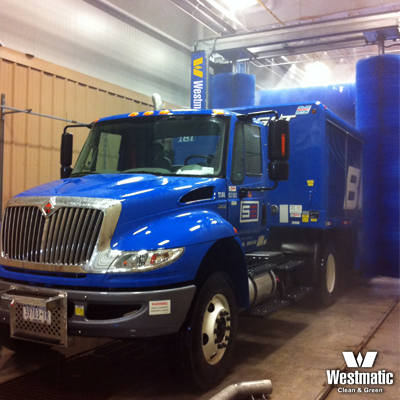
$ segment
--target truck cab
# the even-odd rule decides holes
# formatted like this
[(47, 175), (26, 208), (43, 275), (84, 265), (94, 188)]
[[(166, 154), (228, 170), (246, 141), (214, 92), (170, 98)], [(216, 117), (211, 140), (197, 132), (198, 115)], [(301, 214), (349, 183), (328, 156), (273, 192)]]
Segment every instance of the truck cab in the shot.
[[(336, 268), (332, 240), (327, 244), (321, 240), (321, 225), (318, 232), (306, 225), (306, 210), (310, 214), (302, 199), (280, 198), (278, 181), (287, 186), (289, 177), (289, 121), (296, 117), (293, 105), (284, 115), (274, 110), (164, 110), (125, 114), (100, 119), (89, 125), (90, 132), (74, 167), (70, 167), (72, 156), (72, 135), (64, 131), (61, 151), (62, 179), (26, 191), (12, 198), (6, 206), (2, 223), (0, 266), (0, 344), (15, 350), (41, 344), (69, 346), (75, 336), (103, 337), (123, 339), (160, 336), (169, 338), (167, 352), (176, 365), (198, 385), (205, 388), (216, 383), (227, 372), (235, 342), (238, 310), (262, 316), (300, 298), (316, 287), (322, 287), (322, 299), (327, 304), (332, 301), (335, 288)], [(301, 160), (303, 164), (290, 167), (310, 171), (311, 160)], [(296, 196), (297, 182), (293, 191), (284, 196)], [(324, 111), (318, 104), (313, 107), (325, 116)], [(291, 227), (304, 229), (295, 234), (287, 225)], [(326, 215), (322, 213), (317, 217), (319, 224)], [(299, 132), (296, 142), (304, 140)]]

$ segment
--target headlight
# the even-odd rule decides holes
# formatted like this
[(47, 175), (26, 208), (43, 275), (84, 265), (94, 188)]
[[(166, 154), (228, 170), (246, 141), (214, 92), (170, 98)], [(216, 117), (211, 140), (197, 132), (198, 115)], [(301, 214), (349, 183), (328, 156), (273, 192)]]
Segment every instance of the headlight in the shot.
[(111, 266), (112, 272), (141, 272), (153, 270), (169, 265), (178, 259), (184, 253), (184, 247), (180, 248), (150, 251), (144, 250), (136, 252), (125, 252), (113, 262)]

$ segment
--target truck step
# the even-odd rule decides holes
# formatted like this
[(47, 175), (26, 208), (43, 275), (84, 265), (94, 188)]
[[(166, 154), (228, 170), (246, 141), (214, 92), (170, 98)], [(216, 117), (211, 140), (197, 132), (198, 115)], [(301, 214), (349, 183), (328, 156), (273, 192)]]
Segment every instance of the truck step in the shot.
[(304, 264), (306, 262), (303, 260), (289, 260), (291, 261), (281, 262), (281, 263), (265, 261), (264, 262), (249, 266), (248, 273), (249, 276), (253, 276), (260, 273), (267, 272), (271, 270), (281, 270), (287, 271), (298, 267)]
[(254, 308), (243, 314), (243, 316), (260, 318), (264, 318), (289, 305), (296, 303), (305, 297), (315, 289), (312, 287), (307, 287), (303, 286), (295, 289), (287, 293), (284, 299), (273, 299), (266, 302)]
[(257, 274), (261, 274), (262, 273), (267, 272), (277, 267), (277, 264), (275, 263), (271, 263), (265, 262), (263, 263), (258, 264), (251, 266), (248, 270), (248, 274), (251, 278), (252, 277)]
[(285, 299), (289, 300), (293, 303), (296, 303), (305, 297), (313, 291), (314, 289), (315, 288), (311, 287), (301, 286), (303, 287), (299, 287), (292, 291), (288, 293), (285, 297)]
[(262, 251), (257, 251), (259, 252), (255, 252), (246, 254), (246, 256), (247, 262), (262, 261), (266, 261), (271, 263), (279, 261), (283, 258), (284, 254), (282, 252)]
[(285, 307), (290, 304), (290, 300), (286, 299), (282, 300), (275, 299), (270, 301), (269, 301), (253, 309), (250, 309), (249, 312), (248, 312), (243, 315), (249, 317), (264, 318), (268, 316)]
[(304, 264), (306, 262), (303, 260), (291, 260), (286, 262), (285, 262), (276, 266), (275, 269), (284, 270), (288, 270), (299, 267), (300, 266)]

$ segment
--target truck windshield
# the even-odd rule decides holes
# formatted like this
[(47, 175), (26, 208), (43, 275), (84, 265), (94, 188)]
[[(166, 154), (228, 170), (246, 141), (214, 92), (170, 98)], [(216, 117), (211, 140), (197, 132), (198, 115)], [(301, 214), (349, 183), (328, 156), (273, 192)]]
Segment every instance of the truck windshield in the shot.
[(180, 116), (162, 116), (142, 118), (126, 118), (101, 122), (94, 125), (80, 154), (71, 175), (72, 177), (93, 174), (137, 173), (145, 173), (157, 175), (190, 175), (215, 177), (224, 174), (224, 156), (230, 117), (203, 115), (182, 115)]

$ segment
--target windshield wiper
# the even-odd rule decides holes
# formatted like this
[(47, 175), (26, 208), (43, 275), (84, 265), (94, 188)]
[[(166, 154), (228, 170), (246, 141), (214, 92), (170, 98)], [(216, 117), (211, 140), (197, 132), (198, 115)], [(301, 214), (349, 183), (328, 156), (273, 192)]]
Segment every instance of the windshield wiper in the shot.
[(125, 170), (118, 173), (123, 174), (147, 174), (156, 176), (160, 176), (167, 175), (164, 173), (151, 171), (151, 172), (147, 170), (136, 170), (127, 169), (129, 170)]
[(100, 174), (97, 172), (93, 171), (89, 171), (87, 172), (82, 172), (76, 173), (72, 173), (70, 177), (79, 177), (89, 175), (96, 174)]

